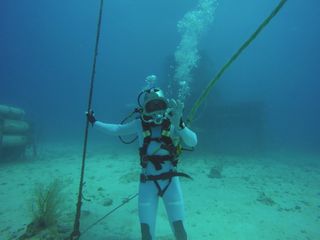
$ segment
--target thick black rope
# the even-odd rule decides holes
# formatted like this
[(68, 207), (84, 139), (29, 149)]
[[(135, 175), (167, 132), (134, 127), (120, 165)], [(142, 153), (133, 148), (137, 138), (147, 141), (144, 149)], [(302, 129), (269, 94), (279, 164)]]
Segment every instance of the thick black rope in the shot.
[[(82, 159), (81, 174), (79, 186), (78, 199), (75, 218), (73, 231), (71, 234), (69, 239), (74, 240), (79, 239), (80, 235), (80, 219), (81, 213), (82, 197), (83, 199), (82, 192), (84, 184), (83, 182), (84, 178), (85, 163), (86, 157), (87, 148), (88, 136), (89, 122), (87, 118), (86, 123), (84, 139), (83, 152)], [(96, 38), (94, 55), (93, 59), (93, 63), (91, 77), (91, 82), (89, 95), (88, 102), (87, 112), (91, 111), (93, 93), (94, 83), (96, 71), (96, 66), (98, 51), (99, 42), (100, 36), (103, 7), (104, 0), (100, 0), (100, 8), (98, 21)]]

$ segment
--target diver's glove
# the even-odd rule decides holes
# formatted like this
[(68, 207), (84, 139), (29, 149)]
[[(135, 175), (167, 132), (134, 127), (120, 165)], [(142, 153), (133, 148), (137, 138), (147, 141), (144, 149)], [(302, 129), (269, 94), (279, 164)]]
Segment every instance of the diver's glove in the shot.
[(91, 123), (92, 127), (96, 121), (96, 119), (94, 115), (94, 111), (92, 110), (88, 111), (90, 112), (86, 112), (87, 120)]
[(182, 119), (184, 105), (181, 101), (172, 99), (170, 100), (169, 101), (169, 112), (168, 117), (170, 121), (174, 126), (177, 130), (180, 130), (186, 127)]

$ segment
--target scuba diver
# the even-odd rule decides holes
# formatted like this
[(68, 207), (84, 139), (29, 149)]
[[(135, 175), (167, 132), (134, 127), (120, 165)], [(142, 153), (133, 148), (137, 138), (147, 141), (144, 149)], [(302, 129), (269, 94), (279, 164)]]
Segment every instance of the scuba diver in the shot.
[[(194, 147), (197, 143), (197, 135), (185, 125), (182, 119), (183, 103), (165, 98), (163, 91), (159, 88), (155, 87), (151, 87), (141, 92), (138, 98), (138, 102), (141, 108), (135, 110), (140, 116), (130, 122), (122, 124), (110, 124), (97, 121), (93, 111), (86, 113), (89, 122), (96, 128), (110, 135), (120, 136), (136, 134), (139, 141), (140, 164), (142, 169), (140, 179), (138, 198), (139, 218), (140, 219), (142, 240), (155, 240), (155, 228), (157, 209), (159, 197), (163, 199), (169, 221), (172, 229), (177, 240), (187, 240), (187, 234), (183, 225), (184, 217), (184, 205), (182, 193), (179, 180), (179, 177), (191, 177), (187, 174), (177, 171), (178, 158), (182, 148), (182, 143), (189, 147)], [(156, 75), (151, 75), (146, 78), (146, 82), (155, 82)], [(139, 101), (143, 95), (143, 104)]]

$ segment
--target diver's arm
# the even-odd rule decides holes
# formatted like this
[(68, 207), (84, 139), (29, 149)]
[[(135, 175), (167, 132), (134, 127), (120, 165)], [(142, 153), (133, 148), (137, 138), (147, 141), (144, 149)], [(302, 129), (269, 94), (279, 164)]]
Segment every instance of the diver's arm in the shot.
[(177, 133), (181, 138), (186, 145), (190, 147), (195, 147), (197, 144), (197, 137), (196, 133), (192, 131), (192, 130), (187, 127), (182, 127), (184, 128), (177, 128), (176, 131)]
[(137, 121), (135, 120), (126, 124), (113, 124), (105, 123), (96, 120), (93, 110), (89, 110), (91, 111), (86, 112), (88, 122), (91, 123), (92, 126), (96, 126), (97, 129), (106, 133), (110, 135), (118, 136), (134, 134), (135, 133), (137, 133)]
[(109, 135), (118, 136), (134, 134), (137, 132), (136, 121), (133, 121), (126, 124), (114, 124), (104, 123), (100, 121), (95, 121), (94, 126), (94, 127), (103, 132), (108, 134)]
[(169, 107), (170, 105), (171, 110), (168, 115), (167, 115), (170, 120), (172, 125), (173, 125), (175, 130), (177, 133), (182, 139), (185, 144), (190, 147), (193, 147), (197, 145), (197, 135), (192, 130), (185, 126), (185, 125), (182, 119), (182, 114), (184, 106), (184, 105), (181, 101), (177, 101), (173, 99), (172, 98), (169, 102)]

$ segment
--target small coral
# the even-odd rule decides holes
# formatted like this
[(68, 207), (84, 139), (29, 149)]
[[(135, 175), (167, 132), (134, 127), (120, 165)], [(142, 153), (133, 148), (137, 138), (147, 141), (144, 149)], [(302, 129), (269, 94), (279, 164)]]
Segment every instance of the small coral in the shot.
[(44, 230), (50, 230), (50, 232), (55, 232), (55, 227), (56, 229), (58, 223), (58, 219), (61, 213), (63, 201), (63, 196), (62, 192), (63, 188), (62, 182), (56, 179), (47, 186), (40, 184), (35, 187), (31, 204), (32, 222), (27, 226), (26, 233), (18, 239), (27, 239), (34, 236), (39, 234)]
[(47, 186), (47, 187), (41, 184), (36, 187), (34, 191), (34, 201), (32, 207), (33, 218), (45, 226), (43, 227), (50, 227), (56, 223), (61, 212), (61, 205), (63, 201), (62, 192), (63, 187), (62, 182), (56, 179)]

